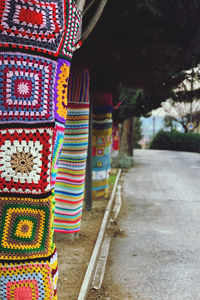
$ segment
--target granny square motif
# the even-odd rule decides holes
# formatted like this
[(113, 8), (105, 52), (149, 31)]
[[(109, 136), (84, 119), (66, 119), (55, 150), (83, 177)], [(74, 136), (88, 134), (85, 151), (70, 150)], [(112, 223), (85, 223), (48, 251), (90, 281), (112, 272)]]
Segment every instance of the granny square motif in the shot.
[(0, 132), (0, 192), (41, 194), (51, 190), (51, 165), (52, 159), (53, 127), (39, 128), (24, 128), (15, 128), (1, 129)]
[(82, 19), (82, 15), (81, 11), (77, 8), (76, 2), (73, 0), (68, 0), (66, 1), (68, 6), (66, 19), (66, 30), (63, 44), (62, 45), (61, 51), (61, 55), (68, 58), (70, 60), (72, 59), (73, 53), (75, 49), (76, 42), (78, 41), (79, 37), (78, 37), (81, 26)]
[(1, 0), (0, 7), (0, 40), (2, 46), (16, 45), (19, 48), (31, 50), (38, 50), (52, 54), (57, 56), (64, 36), (65, 28), (65, 20), (64, 15), (65, 7), (64, 0), (14, 0)]
[(9, 122), (41, 122), (54, 121), (54, 96), (52, 92), (55, 82), (56, 63), (47, 59), (38, 57), (24, 55), (22, 54), (1, 53), (0, 56), (0, 123)]
[(0, 259), (21, 259), (42, 257), (46, 257), (52, 254), (54, 246), (52, 242), (52, 196), (47, 196), (40, 199), (33, 199), (26, 197), (22, 199), (18, 197), (0, 197), (0, 212), (1, 216), (0, 225)]
[(21, 299), (32, 300), (37, 300), (46, 299), (51, 300), (56, 299), (57, 290), (56, 289), (55, 284), (57, 272), (57, 255), (56, 251), (47, 259), (39, 261), (28, 261), (15, 263), (11, 262), (4, 264), (0, 263), (0, 299), (3, 300)]

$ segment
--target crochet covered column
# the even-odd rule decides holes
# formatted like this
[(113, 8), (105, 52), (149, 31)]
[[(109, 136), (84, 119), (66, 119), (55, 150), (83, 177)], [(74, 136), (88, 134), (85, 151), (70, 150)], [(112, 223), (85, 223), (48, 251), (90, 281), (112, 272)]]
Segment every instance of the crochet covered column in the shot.
[(117, 157), (119, 153), (119, 145), (120, 135), (120, 131), (119, 124), (117, 123), (113, 123), (112, 130), (112, 143), (111, 156), (113, 157)]
[(112, 99), (112, 94), (108, 93), (99, 93), (94, 96), (93, 121), (93, 160), (92, 165), (93, 169), (92, 174), (92, 190), (93, 198), (103, 197), (107, 197), (108, 189), (108, 181), (110, 172), (111, 164), (111, 155), (112, 133), (112, 112), (113, 108)]
[(58, 174), (56, 182), (55, 196), (56, 202), (55, 209), (54, 230), (57, 232), (72, 233), (78, 232), (80, 229), (83, 201), (84, 197), (85, 177), (86, 161), (87, 157), (88, 139), (89, 113), (89, 72), (85, 69), (84, 71), (74, 72), (70, 72), (67, 118), (65, 126), (64, 142), (58, 162)]
[(56, 281), (58, 276), (57, 265), (57, 253), (53, 242), (54, 196), (54, 188), (57, 165), (57, 159), (63, 140), (67, 108), (67, 96), (70, 62), (75, 46), (75, 41), (81, 18), (81, 14), (78, 10), (74, 0), (1, 0), (0, 5), (0, 299), (25, 300), (57, 299)]

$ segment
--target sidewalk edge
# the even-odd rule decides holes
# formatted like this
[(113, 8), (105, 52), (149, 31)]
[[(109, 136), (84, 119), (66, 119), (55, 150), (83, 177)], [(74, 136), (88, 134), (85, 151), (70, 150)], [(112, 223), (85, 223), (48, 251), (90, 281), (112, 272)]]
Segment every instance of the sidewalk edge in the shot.
[(97, 261), (100, 251), (103, 241), (106, 229), (108, 223), (108, 219), (111, 211), (112, 206), (115, 196), (118, 183), (122, 171), (123, 170), (119, 169), (111, 195), (106, 209), (104, 215), (100, 229), (94, 248), (88, 265), (80, 291), (77, 300), (85, 300), (89, 291), (89, 290), (93, 276), (95, 269)]

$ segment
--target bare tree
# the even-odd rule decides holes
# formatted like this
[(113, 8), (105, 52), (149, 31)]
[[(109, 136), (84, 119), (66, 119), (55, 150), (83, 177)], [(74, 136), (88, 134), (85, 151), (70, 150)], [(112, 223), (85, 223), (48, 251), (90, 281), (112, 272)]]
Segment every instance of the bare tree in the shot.
[(83, 11), (84, 7), (86, 3), (86, 0), (77, 0), (76, 3), (79, 10)]
[[(101, 0), (94, 14), (87, 27), (84, 31), (82, 35), (82, 39), (83, 41), (87, 39), (93, 30), (97, 23), (103, 11), (108, 0)], [(83, 13), (84, 16), (85, 14), (96, 1), (94, 0), (91, 1), (86, 8), (84, 12), (84, 8), (85, 6), (87, 1), (85, 0), (77, 0), (76, 2), (78, 7)]]
[[(188, 132), (188, 129), (187, 124), (193, 120), (194, 126), (193, 130), (198, 126), (199, 122), (200, 104), (200, 100), (195, 100), (191, 102), (175, 102), (171, 99), (168, 99), (168, 100), (162, 103), (161, 102), (161, 107), (156, 110), (152, 111), (152, 115), (168, 116), (172, 118), (172, 120), (173, 120), (181, 124), (184, 129), (185, 132)], [(191, 117), (192, 114), (192, 119)]]

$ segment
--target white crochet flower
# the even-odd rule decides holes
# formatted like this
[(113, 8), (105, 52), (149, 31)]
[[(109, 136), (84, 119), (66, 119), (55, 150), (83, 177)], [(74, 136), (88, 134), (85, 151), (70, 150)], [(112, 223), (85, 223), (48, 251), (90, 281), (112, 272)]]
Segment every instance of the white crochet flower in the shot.
[(42, 156), (41, 152), (43, 148), (39, 141), (34, 142), (32, 141), (27, 142), (25, 141), (20, 142), (15, 140), (12, 144), (11, 141), (5, 141), (3, 145), (0, 148), (0, 165), (1, 177), (7, 181), (11, 181), (23, 183), (30, 183), (34, 182), (35, 184), (39, 183), (42, 163)]

